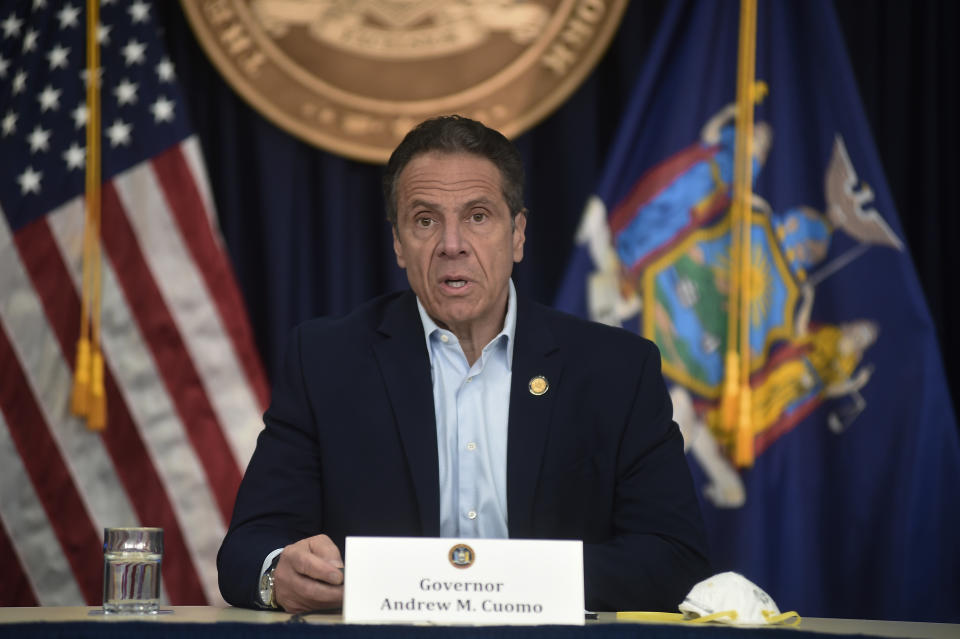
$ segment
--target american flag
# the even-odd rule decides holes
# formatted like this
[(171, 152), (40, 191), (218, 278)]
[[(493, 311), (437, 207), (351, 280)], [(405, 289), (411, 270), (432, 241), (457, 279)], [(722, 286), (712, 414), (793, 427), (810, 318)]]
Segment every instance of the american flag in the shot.
[(173, 68), (158, 33), (154, 6), (147, 2), (102, 0), (98, 32), (102, 69), (102, 244), (103, 248), (102, 345), (106, 365), (107, 429), (95, 434), (68, 411), (80, 322), (86, 105), (84, 0), (0, 2), (0, 528), (0, 556), (5, 558), (0, 587), (0, 605), (100, 605), (102, 597), (102, 528), (121, 525), (161, 526), (166, 533), (162, 578), (164, 603), (179, 604), (220, 603), (214, 559), (231, 513), (236, 488), (254, 445), (268, 393), (243, 306), (219, 233), (198, 142), (190, 131)]

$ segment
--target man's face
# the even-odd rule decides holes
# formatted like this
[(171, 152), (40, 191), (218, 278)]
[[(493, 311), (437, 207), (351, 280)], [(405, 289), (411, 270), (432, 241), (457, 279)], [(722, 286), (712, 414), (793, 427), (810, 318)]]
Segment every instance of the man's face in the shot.
[(491, 161), (479, 156), (463, 153), (431, 153), (415, 156), (400, 173), (397, 185), (397, 224), (394, 230), (394, 246), (399, 267), (406, 269), (408, 280), (430, 317), (462, 338), (471, 334), (488, 341), (502, 329), (508, 296), (508, 283), (514, 262), (519, 262), (523, 256), (525, 214), (518, 214), (512, 225), (510, 211), (503, 196), (500, 171)]

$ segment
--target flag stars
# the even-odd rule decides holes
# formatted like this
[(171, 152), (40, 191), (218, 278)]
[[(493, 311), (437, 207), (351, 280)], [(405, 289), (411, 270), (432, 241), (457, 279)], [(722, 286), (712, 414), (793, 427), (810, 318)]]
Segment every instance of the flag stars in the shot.
[(23, 53), (35, 51), (39, 34), (36, 30), (31, 29), (26, 32), (23, 40), (22, 49)]
[(173, 121), (174, 117), (174, 102), (169, 100), (163, 96), (159, 96), (157, 100), (149, 107), (152, 112), (156, 123)]
[(33, 0), (33, 4), (32, 7), (34, 11), (46, 8), (46, 0)]
[(61, 29), (72, 28), (78, 26), (78, 20), (80, 13), (80, 9), (69, 5), (62, 8), (57, 14)]
[(59, 109), (59, 101), (62, 90), (54, 89), (51, 85), (47, 85), (40, 93), (37, 97), (40, 104), (41, 112), (45, 112), (51, 110), (55, 111)]
[(0, 78), (6, 78), (9, 67), (10, 61), (5, 58), (0, 54)]
[(156, 71), (160, 81), (163, 82), (172, 82), (175, 77), (174, 67), (169, 58), (164, 57), (156, 67)]
[(27, 140), (30, 147), (31, 153), (35, 153), (39, 151), (47, 151), (49, 147), (49, 141), (51, 130), (47, 129), (44, 129), (38, 124), (31, 133), (27, 136)]
[(84, 167), (85, 161), (85, 148), (80, 146), (74, 141), (69, 148), (62, 154), (62, 156), (66, 163), (68, 170), (81, 169)]
[(106, 25), (99, 23), (97, 30), (97, 39), (98, 43), (102, 46), (108, 46), (110, 43), (110, 32), (112, 28), (112, 25)]
[(126, 66), (130, 66), (134, 64), (141, 64), (144, 62), (145, 56), (146, 45), (133, 39), (131, 39), (128, 43), (121, 51), (124, 58)]
[(24, 91), (26, 86), (27, 74), (24, 70), (19, 70), (13, 79), (12, 86), (12, 92), (14, 96)]
[(39, 193), (40, 189), (40, 182), (42, 177), (42, 173), (34, 170), (31, 166), (28, 166), (23, 173), (18, 176), (17, 180), (20, 185), (22, 195), (26, 195), (28, 193)]
[(136, 0), (128, 9), (128, 13), (130, 14), (132, 22), (135, 24), (142, 22), (146, 22), (149, 18), (149, 5), (140, 0)]
[(71, 116), (74, 120), (75, 128), (80, 129), (86, 125), (88, 118), (88, 107), (84, 104), (80, 104), (71, 112)]
[(125, 78), (114, 88), (114, 93), (120, 106), (128, 104), (133, 104), (137, 102), (137, 95), (138, 85), (129, 81), (130, 80)]
[(2, 27), (4, 38), (8, 38), (20, 35), (20, 29), (23, 25), (23, 21), (17, 18), (16, 14), (11, 13), (0, 25)]
[(107, 137), (109, 138), (111, 147), (125, 146), (130, 145), (132, 129), (132, 125), (125, 123), (121, 119), (116, 119), (112, 125), (106, 131)]
[(70, 49), (58, 44), (48, 52), (47, 56), (51, 70), (59, 68), (66, 68)]
[(0, 134), (3, 137), (7, 137), (16, 132), (17, 114), (10, 110), (9, 109), (1, 121), (0, 119)]

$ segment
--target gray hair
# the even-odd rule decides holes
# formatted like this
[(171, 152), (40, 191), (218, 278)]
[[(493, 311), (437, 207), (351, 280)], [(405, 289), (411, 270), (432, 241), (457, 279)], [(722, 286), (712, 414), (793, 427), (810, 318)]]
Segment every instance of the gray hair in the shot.
[(388, 221), (396, 228), (397, 222), (397, 184), (399, 176), (410, 161), (420, 155), (433, 152), (448, 153), (469, 153), (489, 160), (500, 170), (503, 195), (513, 219), (519, 212), (525, 212), (523, 202), (524, 171), (520, 155), (515, 145), (499, 132), (488, 127), (477, 121), (457, 115), (434, 117), (421, 123), (409, 132), (393, 152), (386, 166), (383, 182), (383, 190)]

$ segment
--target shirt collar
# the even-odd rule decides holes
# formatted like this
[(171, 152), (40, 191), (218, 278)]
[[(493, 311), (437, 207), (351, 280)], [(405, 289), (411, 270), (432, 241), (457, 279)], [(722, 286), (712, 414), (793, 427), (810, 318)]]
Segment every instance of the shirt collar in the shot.
[[(502, 330), (489, 343), (497, 341), (502, 336), (506, 336), (506, 354), (508, 371), (512, 369), (513, 348), (517, 315), (517, 304), (515, 288), (511, 278), (508, 282), (508, 305)], [(432, 362), (433, 355), (430, 346), (430, 337), (436, 331), (442, 330), (427, 313), (417, 296), (417, 306), (423, 327), (428, 352)]]

